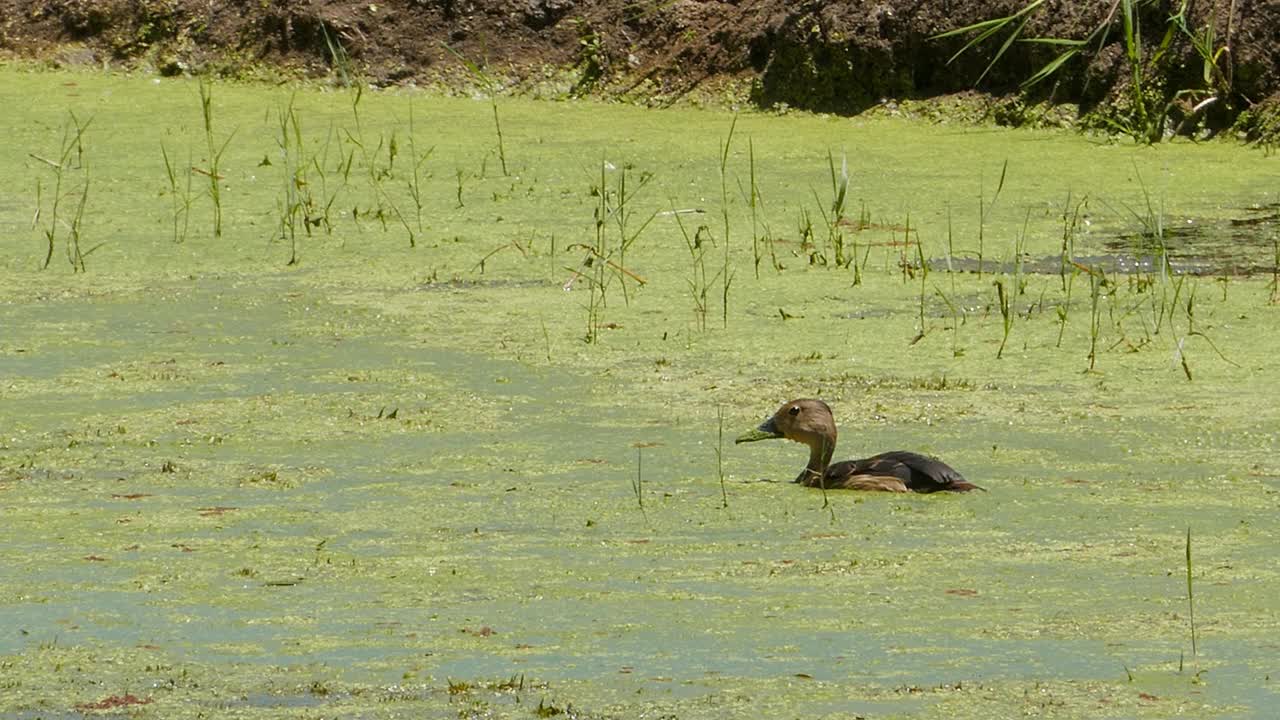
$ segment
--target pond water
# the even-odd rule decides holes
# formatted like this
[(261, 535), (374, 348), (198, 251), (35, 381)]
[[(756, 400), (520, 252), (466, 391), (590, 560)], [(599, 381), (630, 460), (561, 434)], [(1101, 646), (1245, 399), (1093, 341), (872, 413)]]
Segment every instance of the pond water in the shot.
[[(3, 68), (0, 97), (29, 115), (0, 145), (0, 543), (0, 718), (75, 717), (112, 710), (136, 717), (524, 717), (563, 714), (581, 717), (1267, 717), (1279, 700), (1280, 482), (1274, 226), (1240, 221), (1274, 208), (1278, 159), (1226, 143), (1137, 148), (1077, 136), (929, 125), (903, 118), (837, 119), (717, 111), (500, 100), (509, 175), (502, 176), (489, 103), (404, 92), (363, 94), (331, 89), (214, 85), (214, 145), (231, 135), (222, 164), (225, 234), (213, 236), (206, 175), (196, 172), (187, 235), (174, 230), (175, 197), (159, 147), (203, 171), (210, 167), (194, 82)], [(730, 443), (788, 397), (824, 397), (841, 423), (840, 457), (904, 448), (940, 455), (988, 492), (929, 496), (819, 492), (788, 484), (806, 455), (798, 445)], [(333, 195), (330, 221), (288, 238), (290, 189)], [(80, 229), (85, 273), (70, 271), (71, 215), (50, 225), (54, 194), (73, 205), (86, 178), (90, 189)], [(842, 152), (849, 160), (848, 222), (824, 224)], [(70, 112), (83, 124), (83, 160), (52, 169)], [(1231, 231), (1230, 240), (1152, 231), (1152, 219)], [(292, 96), (301, 129), (294, 151), (278, 130)], [(56, 237), (52, 264), (42, 271), (50, 227)], [(752, 155), (760, 194), (752, 221)]]

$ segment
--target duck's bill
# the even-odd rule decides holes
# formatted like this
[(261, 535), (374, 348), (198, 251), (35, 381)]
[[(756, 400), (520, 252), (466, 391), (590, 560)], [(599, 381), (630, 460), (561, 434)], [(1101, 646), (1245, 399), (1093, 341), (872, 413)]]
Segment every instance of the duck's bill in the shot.
[(747, 432), (739, 436), (735, 439), (735, 444), (771, 439), (775, 439), (783, 437), (782, 433), (778, 431), (771, 418), (763, 423), (757, 428)]

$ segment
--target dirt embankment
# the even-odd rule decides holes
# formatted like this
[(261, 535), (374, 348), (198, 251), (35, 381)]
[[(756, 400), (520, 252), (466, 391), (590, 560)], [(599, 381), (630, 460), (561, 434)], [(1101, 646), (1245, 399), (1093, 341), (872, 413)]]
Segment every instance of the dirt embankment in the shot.
[[(1017, 122), (1028, 100), (1075, 104), (1102, 123), (1131, 121), (1135, 103), (1166, 115), (1166, 128), (1221, 129), (1236, 124), (1256, 130), (1280, 98), (1280, 1), (1190, 0), (1179, 22), (1170, 20), (1183, 5), (1173, 0), (1139, 1), (1135, 21), (1141, 41), (1127, 44), (1120, 3), (1047, 0), (983, 44), (948, 63), (967, 37), (931, 38), (940, 32), (1019, 12), (1030, 0), (756, 0), (365, 0), (286, 0), (282, 2), (175, 0), (0, 0), (0, 48), (15, 55), (92, 62), (147, 63), (166, 73), (209, 71), (234, 74), (262, 64), (283, 66), (311, 74), (330, 74), (344, 52), (353, 68), (378, 83), (449, 80), (465, 73), (449, 47), (485, 65), (507, 81), (530, 82), (554, 69), (570, 91), (627, 94), (667, 100), (722, 79), (749, 79), (754, 103), (854, 114), (890, 98), (920, 98), (967, 90), (981, 77), (980, 89), (1008, 100), (1002, 117)], [(1020, 37), (1086, 40), (1049, 80), (1023, 90), (1019, 84), (1071, 46), (1018, 41), (982, 76), (988, 62), (1020, 19), (1027, 20)], [(1131, 51), (1140, 52), (1137, 93)]]

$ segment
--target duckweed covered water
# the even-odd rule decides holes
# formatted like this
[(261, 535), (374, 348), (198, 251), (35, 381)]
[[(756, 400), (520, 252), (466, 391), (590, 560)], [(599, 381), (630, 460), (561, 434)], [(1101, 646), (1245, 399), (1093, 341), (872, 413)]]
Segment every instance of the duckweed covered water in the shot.
[[(177, 243), (160, 145), (205, 169), (197, 89), (188, 81), (5, 70), (0, 98), (27, 115), (4, 140), (0, 178), (0, 528), (7, 558), (0, 571), (0, 718), (67, 717), (114, 711), (138, 717), (527, 717), (566, 712), (582, 717), (1264, 717), (1277, 702), (1278, 596), (1277, 334), (1267, 237), (1233, 243), (1233, 263), (1201, 276), (1181, 271), (1192, 240), (1170, 237), (1174, 269), (1118, 268), (1093, 259), (1150, 253), (1149, 220), (1224, 223), (1275, 202), (1276, 158), (1225, 143), (1137, 148), (1075, 136), (927, 125), (905, 120), (740, 114), (728, 154), (731, 289), (725, 313), (719, 151), (733, 118), (722, 112), (503, 100), (510, 177), (500, 177), (486, 102), (402, 93), (364, 93), (357, 131), (349, 92), (214, 85), (217, 136), (235, 131), (222, 162), (225, 236), (213, 238), (197, 173), (189, 235)], [(792, 396), (822, 396), (836, 409), (843, 457), (902, 447), (939, 454), (989, 492), (942, 496), (822, 495), (789, 484), (805, 453), (794, 444), (718, 445), (737, 434)], [(308, 150), (336, 192), (331, 222), (300, 233), (295, 266), (279, 234), (285, 160), (272, 132), (292, 96)], [(42, 272), (54, 158), (68, 110), (92, 121), (82, 143), (90, 190), (83, 226), (86, 274), (71, 274), (61, 225), (52, 266)], [(614, 272), (590, 345), (591, 263), (601, 161), (608, 188), (653, 175), (634, 197), (633, 231), (654, 211), (701, 210), (655, 217), (626, 253), (627, 299)], [(831, 211), (828, 153), (849, 157), (850, 195), (842, 233), (861, 269), (837, 268), (822, 213)], [(756, 153), (759, 248), (767, 225), (783, 270), (753, 264), (747, 139)], [(424, 168), (422, 229), (409, 186), (408, 108)], [(1062, 255), (1066, 208), (1086, 197), (1065, 267), (1023, 260)], [(1185, 562), (1186, 529), (1192, 532), (1197, 653), (1192, 654)], [(699, 277), (675, 217), (710, 248)], [(1012, 297), (1004, 352), (1005, 325), (995, 281)], [(979, 273), (977, 207), (985, 201)], [(32, 228), (38, 181), (44, 205)]]

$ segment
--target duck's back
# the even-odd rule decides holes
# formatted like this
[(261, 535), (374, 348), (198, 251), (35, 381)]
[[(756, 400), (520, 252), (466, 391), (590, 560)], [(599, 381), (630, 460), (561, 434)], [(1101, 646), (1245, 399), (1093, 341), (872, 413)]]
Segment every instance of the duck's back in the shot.
[(941, 491), (954, 491), (958, 492), (983, 489), (970, 483), (957, 471), (938, 459), (909, 451), (891, 451), (863, 459), (844, 461), (830, 465), (823, 478), (828, 489), (850, 489), (929, 493)]

